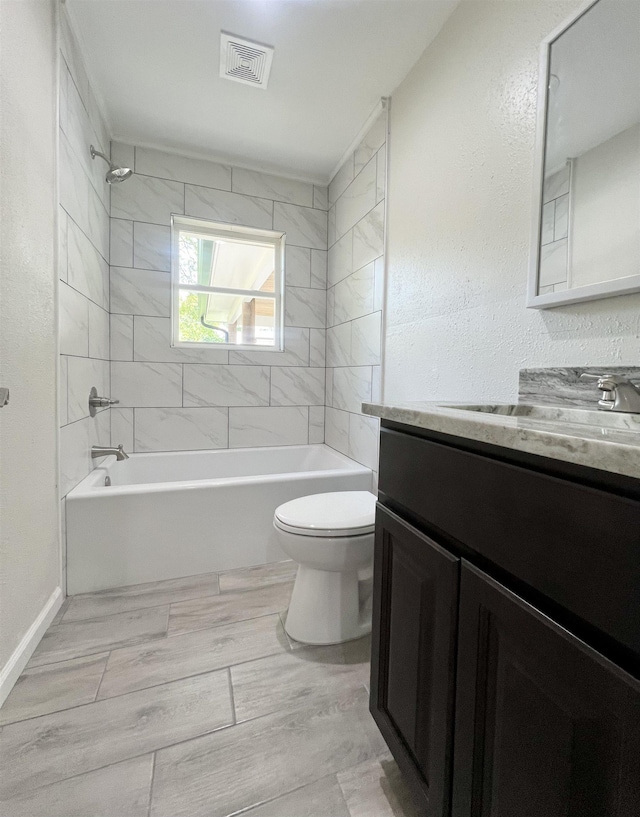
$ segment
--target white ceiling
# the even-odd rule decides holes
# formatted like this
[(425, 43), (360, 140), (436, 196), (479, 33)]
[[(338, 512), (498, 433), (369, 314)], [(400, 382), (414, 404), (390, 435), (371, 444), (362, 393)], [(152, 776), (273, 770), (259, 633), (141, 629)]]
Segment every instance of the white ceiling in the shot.
[[(382, 96), (390, 95), (443, 25), (459, 0), (66, 0), (99, 101), (103, 104), (114, 139), (212, 157), (324, 183)], [(263, 90), (218, 78), (220, 30), (276, 46), (268, 90)]]

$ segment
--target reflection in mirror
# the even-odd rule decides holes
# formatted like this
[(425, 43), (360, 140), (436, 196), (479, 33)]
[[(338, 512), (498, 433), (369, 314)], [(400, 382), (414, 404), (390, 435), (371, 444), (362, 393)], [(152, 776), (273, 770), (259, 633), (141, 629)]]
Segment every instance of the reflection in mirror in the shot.
[(545, 72), (544, 131), (541, 189), (534, 271), (535, 288), (529, 306), (549, 306), (640, 290), (640, 2), (636, 0), (597, 0), (574, 22), (547, 40), (543, 54)]

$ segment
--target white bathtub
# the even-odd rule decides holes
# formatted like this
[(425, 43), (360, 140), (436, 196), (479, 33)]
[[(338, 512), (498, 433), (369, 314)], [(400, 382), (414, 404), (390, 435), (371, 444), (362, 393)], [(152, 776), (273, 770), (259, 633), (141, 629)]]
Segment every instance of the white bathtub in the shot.
[[(278, 545), (272, 527), (273, 512), (280, 503), (308, 494), (341, 490), (371, 490), (371, 471), (324, 445), (301, 446), (146, 454), (136, 454), (121, 462), (110, 456), (66, 496), (67, 561), (67, 593), (72, 594), (260, 564), (287, 558)], [(112, 485), (105, 486), (107, 476)]]

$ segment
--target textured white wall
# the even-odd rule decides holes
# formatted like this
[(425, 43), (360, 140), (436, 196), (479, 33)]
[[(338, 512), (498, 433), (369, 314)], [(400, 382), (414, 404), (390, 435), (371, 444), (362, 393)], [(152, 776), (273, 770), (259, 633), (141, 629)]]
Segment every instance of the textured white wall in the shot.
[(54, 255), (55, 179), (55, 29), (54, 4), (48, 0), (4, 0), (0, 4), (0, 208), (0, 384), (11, 388), (11, 403), (0, 411), (0, 664), (1, 670), (60, 583), (57, 477), (56, 382), (56, 328)]
[(640, 357), (640, 294), (541, 311), (525, 309), (533, 178), (533, 165), (539, 48), (541, 40), (580, 5), (572, 0), (510, 2), (463, 1), (393, 96), (391, 110), (386, 356), (384, 379), (384, 400), (457, 399), (507, 400), (515, 397), (519, 367), (566, 365), (636, 365)]

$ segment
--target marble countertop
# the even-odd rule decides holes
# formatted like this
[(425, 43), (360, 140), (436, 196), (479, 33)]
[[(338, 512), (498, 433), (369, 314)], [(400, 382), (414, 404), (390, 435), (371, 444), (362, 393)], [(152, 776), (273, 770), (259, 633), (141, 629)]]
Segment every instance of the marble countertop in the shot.
[(482, 411), (465, 410), (466, 403), (440, 402), (364, 403), (362, 409), (365, 414), (387, 420), (521, 451), (633, 477), (640, 479), (640, 415), (618, 414), (579, 407), (544, 405), (530, 406), (523, 404), (512, 406), (498, 404), (484, 407)]

